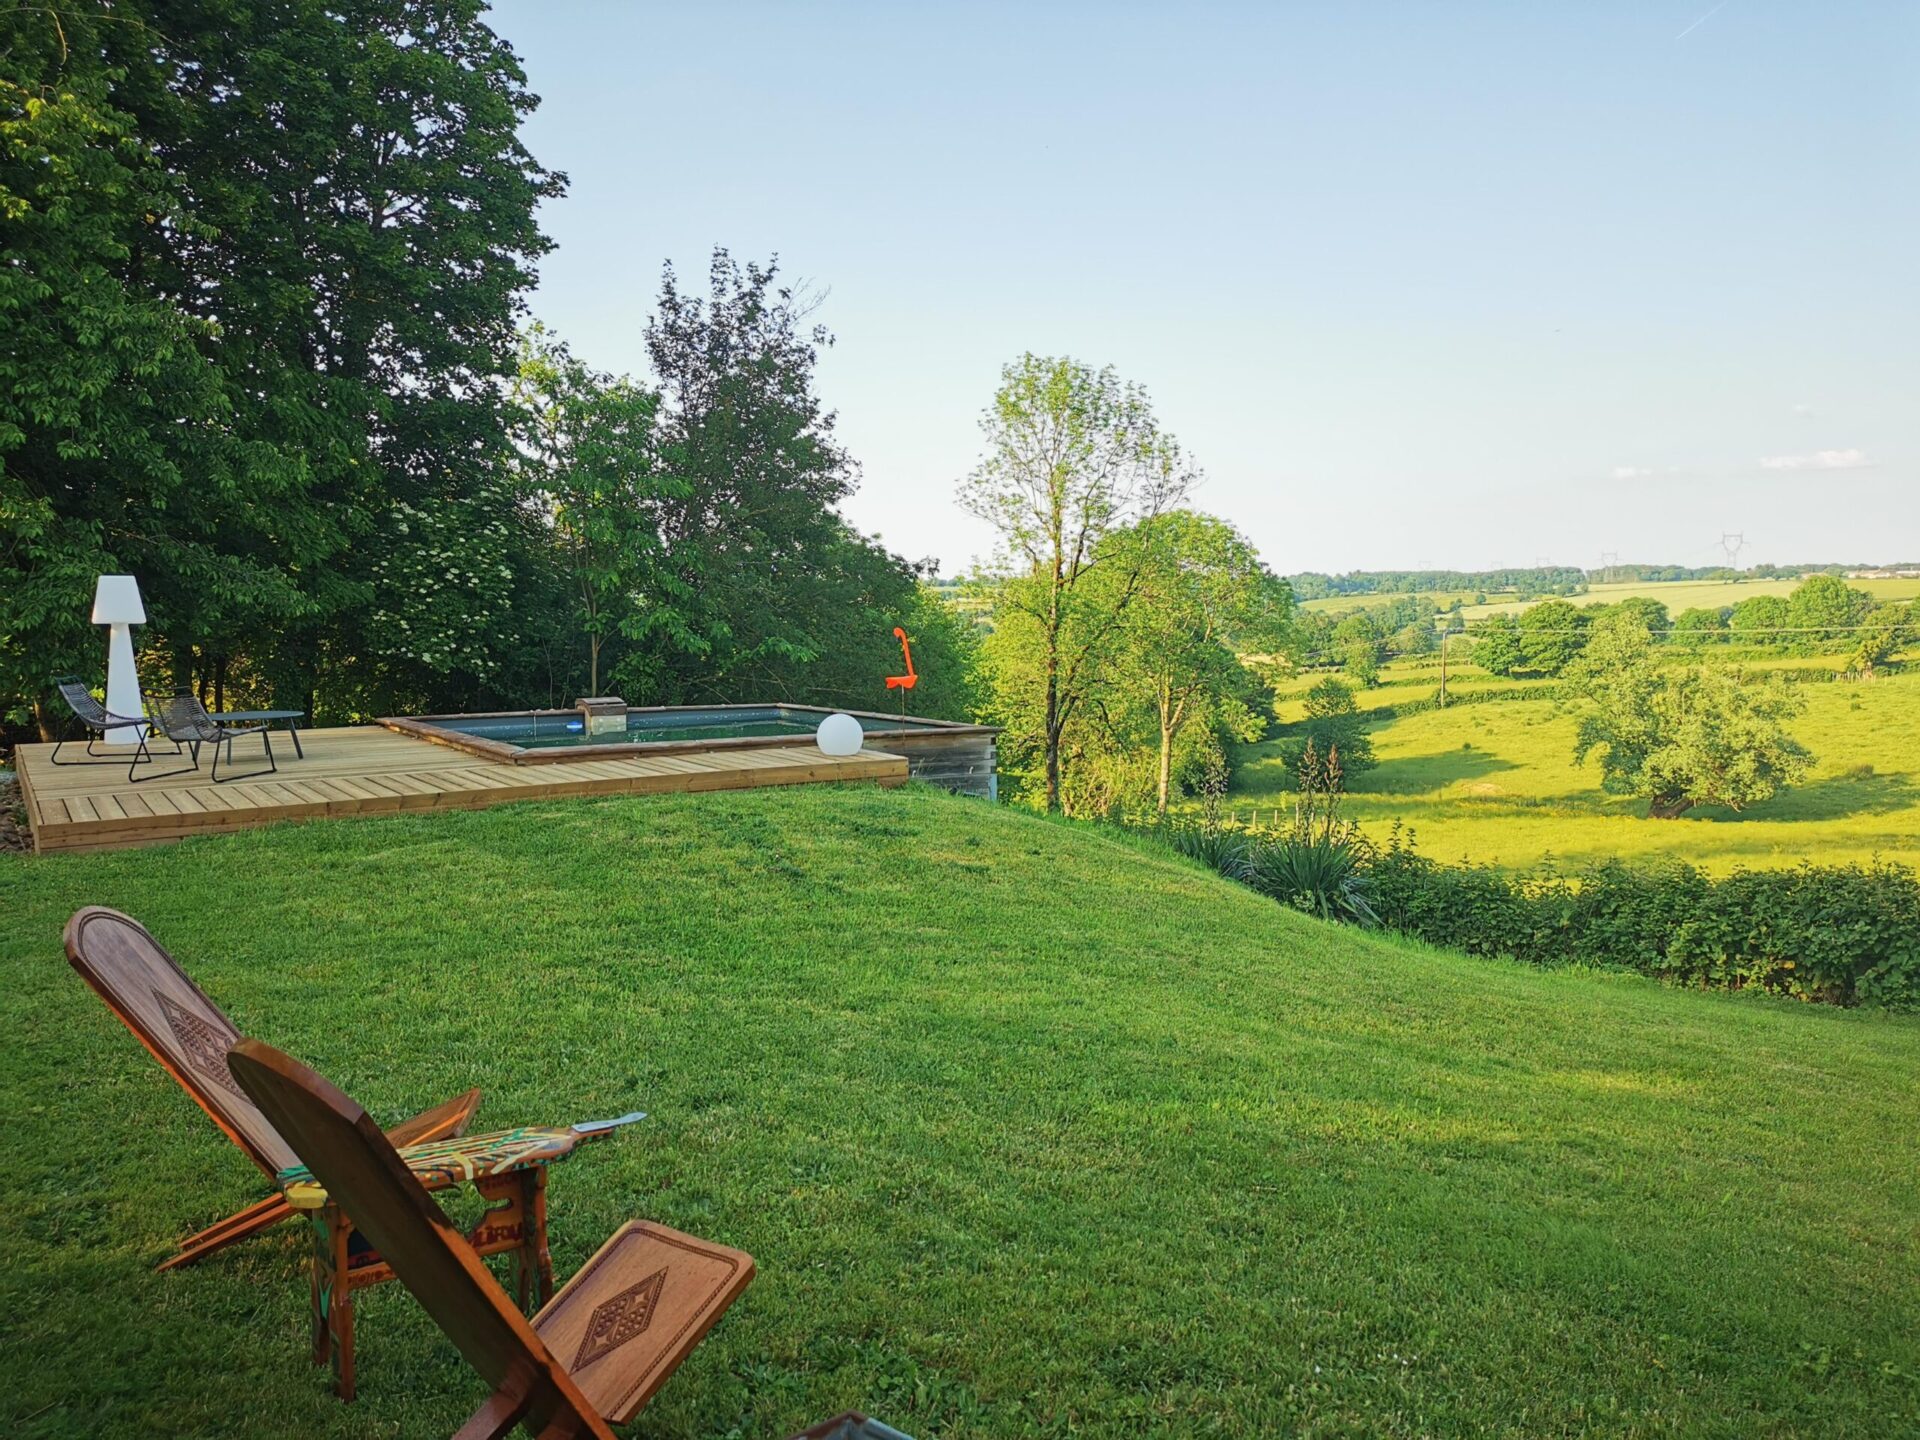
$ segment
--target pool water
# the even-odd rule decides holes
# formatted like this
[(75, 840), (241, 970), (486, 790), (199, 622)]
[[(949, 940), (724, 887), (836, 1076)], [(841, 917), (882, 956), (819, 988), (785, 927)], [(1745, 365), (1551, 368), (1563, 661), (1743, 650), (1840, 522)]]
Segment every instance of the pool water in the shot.
[[(636, 724), (637, 717), (630, 716), (624, 742), (658, 742), (801, 735), (812, 734), (815, 727), (803, 723), (778, 718), (719, 722), (708, 724)], [(566, 722), (564, 733), (545, 728), (524, 736), (506, 735), (489, 736), (528, 748), (545, 748), (564, 745), (622, 743), (623, 737), (617, 730), (586, 735), (582, 721)]]
[[(822, 717), (816, 714), (791, 715), (774, 706), (761, 709), (705, 710), (690, 708), (661, 713), (628, 713), (626, 732), (608, 731), (588, 735), (579, 715), (436, 717), (433, 723), (440, 728), (529, 749), (550, 749), (570, 746), (698, 741), (726, 739), (813, 736)], [(925, 728), (910, 721), (902, 728)], [(899, 722), (889, 719), (887, 726), (898, 726)]]

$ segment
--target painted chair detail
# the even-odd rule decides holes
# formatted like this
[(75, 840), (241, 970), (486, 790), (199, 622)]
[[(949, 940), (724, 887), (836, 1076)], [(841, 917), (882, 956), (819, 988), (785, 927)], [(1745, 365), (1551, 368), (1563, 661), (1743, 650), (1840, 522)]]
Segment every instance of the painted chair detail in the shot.
[[(63, 939), (69, 962), (112, 1011), (217, 1125), (276, 1185), (275, 1193), (189, 1238), (159, 1270), (192, 1264), (303, 1211), (315, 1229), (310, 1284), (315, 1364), (331, 1362), (342, 1398), (354, 1394), (353, 1293), (393, 1278), (393, 1271), (300, 1165), (300, 1157), (233, 1078), (228, 1058), (241, 1033), (137, 920), (118, 911), (93, 905), (74, 913)], [(468, 1238), (485, 1255), (513, 1251), (516, 1288), (525, 1307), (545, 1302), (552, 1285), (546, 1238), (546, 1168), (581, 1144), (639, 1116), (563, 1129), (525, 1128), (472, 1137), (462, 1135), (482, 1097), (477, 1088), (421, 1113), (384, 1133), (390, 1143), (417, 1157), (419, 1180), (433, 1190), (471, 1183), (489, 1204)]]
[(610, 1426), (628, 1423), (669, 1378), (754, 1276), (752, 1256), (649, 1222), (628, 1222), (529, 1321), (510, 1303), (475, 1251), (436, 1205), (405, 1157), (353, 1101), (312, 1070), (257, 1040), (241, 1040), (227, 1057), (236, 1080), (298, 1153), (313, 1181), (354, 1215), (361, 1231), (491, 1390), (454, 1440), (498, 1440), (522, 1424), (539, 1437), (615, 1440)]

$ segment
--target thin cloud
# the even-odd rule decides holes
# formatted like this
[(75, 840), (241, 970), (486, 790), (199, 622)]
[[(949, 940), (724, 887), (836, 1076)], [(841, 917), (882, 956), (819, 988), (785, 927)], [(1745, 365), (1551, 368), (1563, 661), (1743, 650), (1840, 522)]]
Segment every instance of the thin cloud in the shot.
[(1759, 463), (1761, 469), (1779, 471), (1822, 470), (1850, 470), (1870, 467), (1873, 463), (1863, 450), (1855, 448), (1825, 450), (1804, 454), (1780, 455), (1760, 458)]
[(1712, 7), (1675, 36), (1676, 41), (1683, 39), (1715, 14), (1725, 7), (1729, 0), (1720, 0), (1720, 2)]
[(1627, 465), (1614, 467), (1611, 473), (1613, 480), (1629, 480), (1652, 477), (1656, 472), (1652, 469), (1636, 466)]
[(1797, 417), (1812, 418), (1816, 413), (1812, 405), (1805, 403), (1797, 403), (1791, 406), (1791, 413)]

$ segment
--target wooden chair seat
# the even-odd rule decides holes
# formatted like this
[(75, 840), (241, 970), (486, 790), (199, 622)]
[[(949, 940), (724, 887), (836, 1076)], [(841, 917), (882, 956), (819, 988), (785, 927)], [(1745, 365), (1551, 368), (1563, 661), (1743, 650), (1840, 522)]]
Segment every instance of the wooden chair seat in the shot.
[(753, 1260), (742, 1252), (710, 1243), (656, 1223), (633, 1220), (617, 1231), (532, 1320), (535, 1332), (602, 1417), (617, 1426), (632, 1420), (753, 1277)]
[(486, 1383), (490, 1393), (458, 1433), (455, 1440), (498, 1440), (522, 1424), (544, 1440), (583, 1436), (615, 1440), (609, 1423), (625, 1423), (639, 1411), (753, 1278), (752, 1257), (646, 1221), (626, 1224), (530, 1322), (515, 1308), (394, 1147), (359, 1106), (316, 1073), (262, 1042), (242, 1039), (229, 1054), (234, 1077), (327, 1189), (332, 1207), (344, 1205), (387, 1263)]
[[(578, 1145), (612, 1132), (609, 1128), (586, 1132), (572, 1128), (527, 1126), (504, 1131), (395, 1145), (403, 1160), (425, 1188), (432, 1191), (480, 1182), (538, 1166), (546, 1166), (569, 1155)], [(279, 1172), (276, 1179), (289, 1206), (296, 1211), (318, 1210), (328, 1202), (327, 1190), (304, 1165), (293, 1165)]]

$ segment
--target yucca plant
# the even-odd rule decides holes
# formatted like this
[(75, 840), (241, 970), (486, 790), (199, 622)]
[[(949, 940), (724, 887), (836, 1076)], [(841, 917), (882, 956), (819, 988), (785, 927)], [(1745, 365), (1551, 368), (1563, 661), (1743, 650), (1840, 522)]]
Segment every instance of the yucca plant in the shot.
[(1370, 880), (1365, 868), (1372, 850), (1356, 824), (1340, 819), (1338, 812), (1344, 779), (1337, 745), (1321, 756), (1310, 738), (1299, 762), (1299, 787), (1293, 825), (1288, 833), (1250, 846), (1242, 857), (1246, 882), (1262, 893), (1323, 919), (1374, 927), (1380, 921), (1370, 902)]
[(1289, 834), (1257, 844), (1247, 849), (1243, 861), (1247, 882), (1258, 891), (1317, 917), (1372, 927), (1380, 921), (1370, 902), (1370, 883), (1364, 867), (1366, 857), (1365, 842), (1356, 837)]

